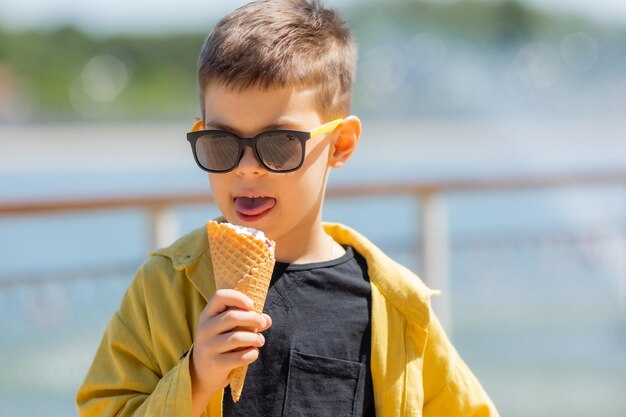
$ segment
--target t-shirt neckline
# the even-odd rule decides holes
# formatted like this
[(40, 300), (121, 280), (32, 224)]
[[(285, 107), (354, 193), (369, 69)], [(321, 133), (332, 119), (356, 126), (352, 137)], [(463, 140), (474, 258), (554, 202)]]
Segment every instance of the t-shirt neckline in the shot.
[(301, 264), (287, 263), (281, 262), (276, 261), (275, 266), (275, 270), (279, 269), (285, 271), (300, 271), (337, 266), (350, 260), (354, 257), (354, 252), (352, 247), (348, 245), (342, 245), (346, 252), (341, 257), (333, 259), (327, 261), (307, 263)]

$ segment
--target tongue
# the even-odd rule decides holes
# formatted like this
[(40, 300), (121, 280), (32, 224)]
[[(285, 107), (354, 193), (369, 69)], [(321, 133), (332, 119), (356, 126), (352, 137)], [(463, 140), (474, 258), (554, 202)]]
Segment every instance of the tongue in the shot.
[(276, 201), (274, 198), (267, 197), (255, 198), (241, 197), (235, 198), (235, 209), (239, 212), (245, 215), (252, 216), (260, 214), (265, 211), (271, 209), (275, 205)]

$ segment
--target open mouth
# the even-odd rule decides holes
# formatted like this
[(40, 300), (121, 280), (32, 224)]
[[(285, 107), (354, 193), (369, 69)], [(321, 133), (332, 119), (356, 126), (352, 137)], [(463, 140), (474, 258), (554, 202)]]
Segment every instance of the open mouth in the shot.
[(234, 207), (238, 215), (242, 220), (249, 221), (257, 220), (266, 215), (276, 204), (276, 199), (269, 197), (242, 197), (234, 197)]

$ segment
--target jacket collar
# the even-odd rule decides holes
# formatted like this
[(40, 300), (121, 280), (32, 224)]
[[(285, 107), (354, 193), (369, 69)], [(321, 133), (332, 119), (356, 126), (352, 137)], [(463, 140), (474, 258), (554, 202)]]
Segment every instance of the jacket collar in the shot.
[[(216, 290), (213, 275), (212, 261), (210, 255), (207, 231), (206, 227), (201, 227), (183, 236), (168, 247), (158, 249), (149, 253), (149, 255), (158, 255), (166, 257), (171, 260), (173, 268), (177, 271), (184, 271), (187, 277), (201, 294), (207, 301)], [(223, 217), (214, 220), (220, 222), (226, 221)]]
[(395, 262), (365, 237), (349, 227), (336, 223), (324, 223), (324, 230), (339, 243), (350, 245), (356, 249), (367, 261), (370, 283), (377, 288), (385, 299), (402, 313), (407, 319), (415, 321), (423, 327), (426, 327), (430, 319), (430, 297), (440, 293), (427, 287), (418, 276), (405, 267)]
[[(425, 328), (429, 321), (429, 315), (430, 297), (439, 293), (428, 288), (419, 277), (405, 267), (392, 260), (366, 238), (354, 230), (341, 224), (324, 222), (323, 226), (326, 232), (335, 239), (338, 243), (354, 247), (367, 261), (370, 283), (377, 288), (385, 299), (409, 319), (414, 320)], [(215, 284), (212, 278), (213, 270), (206, 228), (202, 227), (184, 236), (168, 247), (151, 252), (150, 255), (161, 255), (171, 259), (174, 269), (185, 272), (187, 276), (204, 298), (208, 300), (215, 291)], [(215, 220), (223, 223), (225, 218), (221, 217)]]

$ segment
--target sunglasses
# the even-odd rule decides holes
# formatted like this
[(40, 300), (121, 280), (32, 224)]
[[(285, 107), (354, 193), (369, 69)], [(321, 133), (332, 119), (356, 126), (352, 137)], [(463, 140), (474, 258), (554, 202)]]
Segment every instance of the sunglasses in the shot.
[(257, 160), (266, 170), (276, 173), (285, 173), (295, 171), (301, 167), (304, 160), (307, 140), (333, 131), (342, 123), (344, 119), (336, 119), (307, 132), (291, 130), (275, 130), (263, 132), (252, 138), (242, 138), (230, 132), (219, 130), (207, 130), (195, 131), (187, 133), (187, 139), (191, 145), (195, 161), (202, 170), (213, 173), (224, 173), (229, 172), (236, 168), (241, 160), (245, 147), (251, 147)]

